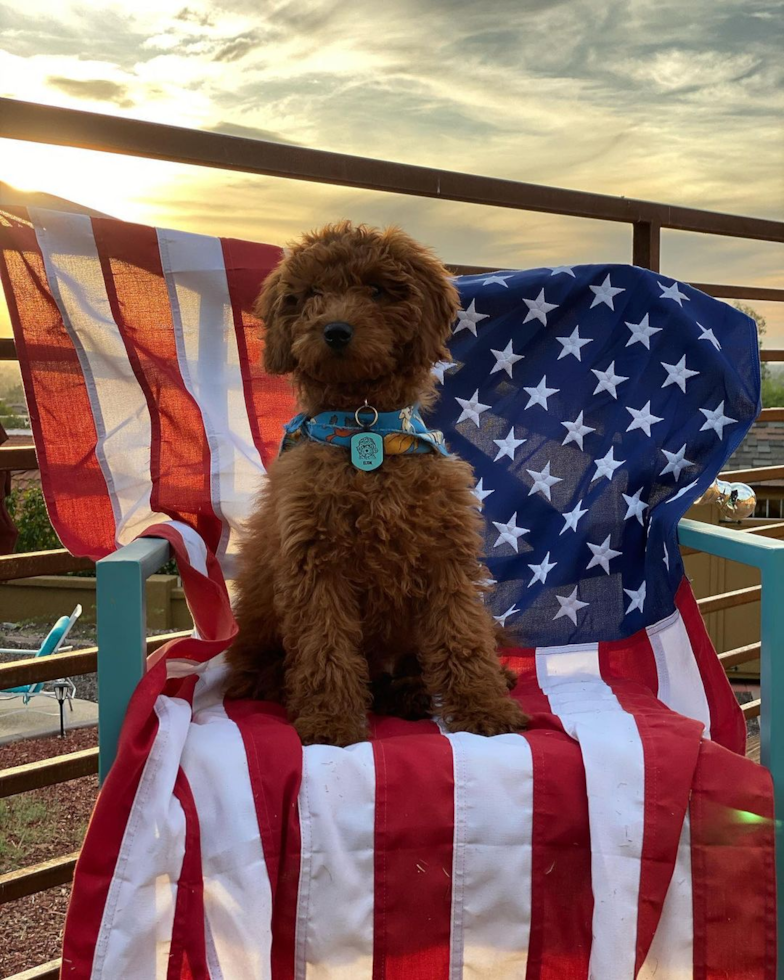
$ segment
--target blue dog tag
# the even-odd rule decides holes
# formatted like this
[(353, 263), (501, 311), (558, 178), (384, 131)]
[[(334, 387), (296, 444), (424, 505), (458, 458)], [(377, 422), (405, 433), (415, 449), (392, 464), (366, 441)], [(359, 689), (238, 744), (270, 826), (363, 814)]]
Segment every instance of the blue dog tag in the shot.
[(379, 467), (382, 463), (384, 458), (383, 439), (379, 434), (367, 431), (352, 436), (350, 444), (351, 456), (351, 463), (359, 470), (370, 471)]

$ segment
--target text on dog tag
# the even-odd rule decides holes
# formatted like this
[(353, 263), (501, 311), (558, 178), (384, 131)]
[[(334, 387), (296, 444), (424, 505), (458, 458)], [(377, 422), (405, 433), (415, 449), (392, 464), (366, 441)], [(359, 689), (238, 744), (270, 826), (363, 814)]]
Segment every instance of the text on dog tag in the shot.
[(376, 469), (382, 464), (384, 456), (383, 441), (382, 437), (376, 433), (365, 431), (352, 436), (350, 444), (352, 464), (358, 469), (368, 471)]

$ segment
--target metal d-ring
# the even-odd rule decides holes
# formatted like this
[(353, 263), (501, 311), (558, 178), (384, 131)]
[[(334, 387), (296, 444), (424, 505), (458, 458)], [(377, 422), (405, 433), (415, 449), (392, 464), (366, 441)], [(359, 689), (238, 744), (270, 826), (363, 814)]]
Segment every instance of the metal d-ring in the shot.
[[(375, 425), (379, 417), (379, 413), (374, 407), (369, 405), (366, 401), (363, 406), (356, 410), (355, 415), (355, 420), (358, 426), (365, 428), (370, 428)], [(365, 411), (371, 411), (374, 415), (373, 420), (369, 422), (363, 422), (360, 418), (360, 413)]]

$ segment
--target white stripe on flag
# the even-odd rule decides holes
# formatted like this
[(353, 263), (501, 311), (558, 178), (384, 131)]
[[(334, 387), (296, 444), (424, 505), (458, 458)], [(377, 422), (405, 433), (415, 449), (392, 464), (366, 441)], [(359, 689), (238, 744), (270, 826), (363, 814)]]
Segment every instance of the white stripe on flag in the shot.
[(520, 735), (504, 735), (488, 738), (463, 733), (448, 736), (453, 749), (455, 794), (450, 980), (515, 980), (526, 975), (530, 931), (533, 807), (533, 762), (529, 743)]
[(111, 311), (90, 217), (83, 215), (32, 208), (28, 210), (34, 223), (51, 290), (80, 361), (97, 430), (96, 452), (107, 486), (115, 518), (115, 538), (119, 545), (127, 544), (152, 524), (168, 520), (167, 515), (153, 513), (149, 504), (152, 485), (150, 470), (151, 423), (145, 396), (133, 372), (120, 331)]
[(705, 727), (704, 737), (710, 738), (710, 711), (706, 694), (700, 673), (681, 614), (678, 610), (664, 621), (646, 629), (653, 650), (659, 680), (658, 699), (678, 713), (702, 722)]
[(365, 742), (345, 748), (313, 745), (303, 749), (302, 780), (299, 796), (299, 813), (301, 833), (301, 856), (296, 935), (295, 980), (373, 980), (373, 962), (375, 779), (374, 759), (371, 743)]
[(187, 553), (189, 563), (193, 569), (208, 578), (207, 559), (207, 548), (203, 539), (194, 529), (180, 521), (170, 521), (169, 526), (177, 532), (182, 541)]
[(644, 825), (644, 789), (645, 769), (642, 743), (634, 718), (621, 707), (613, 691), (601, 678), (597, 643), (583, 646), (536, 648), (537, 681), (568, 734), (579, 742), (586, 775), (592, 860), (591, 869), (594, 905), (589, 977), (599, 980), (632, 980), (635, 966), (639, 892)]
[[(200, 826), (205, 915), (223, 977), (266, 980), (270, 975), (272, 897), (268, 873), (263, 854), (252, 786), (242, 737), (236, 724), (228, 718), (222, 703), (214, 700), (214, 690), (209, 683), (194, 701), (194, 717), (182, 755), (182, 766), (189, 782), (199, 816)], [(196, 690), (205, 679), (200, 677)]]
[(231, 300), (220, 239), (158, 228), (159, 249), (170, 300), (180, 370), (185, 386), (199, 406), (211, 454), (211, 495), (214, 512), (225, 523), (217, 556), (222, 563), (227, 578), (232, 578), (237, 536), (260, 486), (264, 468), (252, 437), (244, 394)]
[(179, 877), (185, 850), (185, 819), (180, 803), (172, 794), (179, 767), (180, 748), (186, 737), (191, 716), (190, 705), (184, 700), (159, 696), (155, 702), (158, 730), (146, 761), (129, 815), (104, 910), (95, 949), (91, 980), (166, 980)]
[(694, 911), (693, 906), (690, 819), (687, 811), (681, 833), (675, 867), (662, 910), (661, 918), (647, 957), (638, 976), (638, 980), (690, 980), (693, 976), (693, 933)]

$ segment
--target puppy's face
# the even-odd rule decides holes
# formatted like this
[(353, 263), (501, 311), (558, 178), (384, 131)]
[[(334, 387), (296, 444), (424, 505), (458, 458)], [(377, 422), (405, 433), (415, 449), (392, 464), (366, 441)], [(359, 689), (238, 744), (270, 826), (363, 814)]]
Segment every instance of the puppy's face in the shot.
[(448, 357), (444, 345), (459, 307), (459, 297), (444, 267), (430, 252), (396, 228), (378, 231), (346, 222), (302, 237), (266, 281), (256, 306), (265, 328), (265, 370), (274, 374), (293, 373), (300, 389), (338, 390), (345, 394), (367, 392), (367, 385), (383, 386), (384, 379), (404, 375), (413, 379), (428, 377), (432, 363)]

